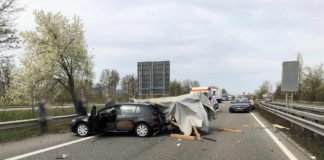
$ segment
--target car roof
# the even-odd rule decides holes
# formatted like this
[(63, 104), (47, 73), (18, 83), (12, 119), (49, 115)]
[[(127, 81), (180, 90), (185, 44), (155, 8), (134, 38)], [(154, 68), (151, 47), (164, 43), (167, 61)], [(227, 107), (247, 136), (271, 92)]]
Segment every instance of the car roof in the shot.
[(151, 104), (147, 103), (134, 103), (131, 102), (127, 103), (119, 103), (115, 105), (136, 105), (139, 106), (137, 105), (146, 106), (151, 106)]

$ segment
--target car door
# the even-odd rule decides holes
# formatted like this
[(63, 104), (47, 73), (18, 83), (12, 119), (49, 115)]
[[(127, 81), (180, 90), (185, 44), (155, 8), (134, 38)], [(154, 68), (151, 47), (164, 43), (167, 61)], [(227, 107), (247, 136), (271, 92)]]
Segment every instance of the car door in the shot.
[(93, 106), (92, 111), (91, 109), (91, 113), (88, 120), (90, 122), (88, 122), (90, 130), (95, 131), (97, 129), (97, 125), (96, 114), (97, 113), (96, 110), (96, 106)]
[(117, 130), (120, 131), (129, 131), (133, 129), (134, 127), (134, 119), (135, 121), (137, 117), (136, 112), (137, 105), (121, 105), (119, 111), (117, 118), (116, 127)]
[(119, 106), (111, 106), (113, 107), (108, 107), (103, 109), (98, 112), (97, 117), (97, 121), (98, 129), (104, 131), (114, 131), (116, 129), (115, 124), (117, 121), (118, 112)]

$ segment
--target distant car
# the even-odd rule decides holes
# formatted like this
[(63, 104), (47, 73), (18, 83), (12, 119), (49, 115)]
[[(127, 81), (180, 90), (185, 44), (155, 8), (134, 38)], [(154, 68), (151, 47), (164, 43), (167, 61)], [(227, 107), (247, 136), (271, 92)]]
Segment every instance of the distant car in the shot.
[(228, 101), (228, 95), (227, 94), (223, 94), (222, 97), (222, 101)]
[(248, 100), (248, 102), (252, 111), (253, 110), (255, 109), (255, 103), (253, 99), (249, 99), (251, 100)]
[(266, 98), (265, 101), (267, 103), (272, 103), (272, 98)]
[(153, 133), (162, 129), (163, 123), (165, 123), (165, 119), (162, 115), (157, 108), (152, 105), (148, 104), (137, 104), (120, 104), (109, 107), (106, 107), (96, 112), (96, 108), (95, 105), (92, 109), (90, 116), (81, 116), (73, 119), (71, 123), (71, 131), (82, 137), (87, 136), (92, 133), (103, 132), (134, 132), (137, 136), (141, 137), (145, 137), (149, 136)]
[(248, 112), (248, 114), (251, 110), (251, 107), (249, 103), (248, 99), (242, 98), (238, 99), (235, 99), (235, 100), (231, 102), (231, 106), (229, 107), (229, 111), (230, 113), (239, 112)]

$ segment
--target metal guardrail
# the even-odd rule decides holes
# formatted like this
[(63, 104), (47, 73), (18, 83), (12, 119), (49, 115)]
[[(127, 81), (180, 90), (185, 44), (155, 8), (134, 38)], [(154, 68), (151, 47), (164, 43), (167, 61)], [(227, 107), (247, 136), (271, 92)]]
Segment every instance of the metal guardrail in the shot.
[[(28, 119), (26, 120), (9, 121), (5, 122), (0, 122), (0, 130), (7, 129), (18, 128), (27, 126), (38, 125), (39, 123), (39, 119)], [(77, 115), (75, 114), (71, 115), (57, 116), (47, 119), (50, 120), (57, 121), (62, 120), (74, 118)]]
[[(324, 107), (318, 107), (307, 105), (291, 104), (290, 105), (291, 107), (295, 109), (308, 111), (315, 112), (324, 113)], [(287, 105), (284, 103), (278, 102), (274, 102), (270, 104), (278, 105), (283, 106)]]
[[(324, 116), (320, 115), (318, 115), (306, 112), (299, 111), (294, 109), (286, 108), (281, 106), (277, 106), (272, 104), (269, 104), (261, 102), (260, 101), (259, 106), (269, 112), (282, 118), (289, 121), (302, 127), (310, 130), (322, 136), (324, 136), (324, 125), (317, 123), (317, 122), (321, 121), (319, 122), (324, 122)], [(301, 118), (304, 117), (308, 119)], [(302, 117), (297, 117), (300, 116)], [(316, 122), (313, 121), (318, 121)]]

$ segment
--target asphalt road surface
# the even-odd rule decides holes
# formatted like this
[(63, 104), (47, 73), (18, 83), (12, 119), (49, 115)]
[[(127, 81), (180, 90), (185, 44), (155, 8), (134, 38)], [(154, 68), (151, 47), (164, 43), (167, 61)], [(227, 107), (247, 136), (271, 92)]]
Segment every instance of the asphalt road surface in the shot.
[[(48, 135), (29, 139), (17, 142), (9, 143), (0, 145), (0, 159), (10, 158), (15, 159), (42, 160), (54, 160), (64, 154), (69, 154), (66, 159), (81, 160), (88, 160), (92, 159), (101, 160), (112, 160), (137, 159), (142, 160), (163, 159), (167, 160), (171, 159), (200, 160), (204, 159), (217, 160), (278, 160), (297, 159), (304, 160), (309, 159), (305, 154), (298, 149), (278, 133), (272, 133), (271, 128), (269, 123), (259, 116), (257, 112), (249, 113), (229, 113), (228, 110), (229, 103), (225, 103), (225, 106), (221, 108), (217, 115), (217, 120), (212, 121), (210, 125), (211, 133), (203, 136), (214, 139), (217, 141), (202, 140), (202, 142), (185, 140), (172, 139), (168, 134), (161, 134), (154, 137), (144, 138), (140, 138), (127, 134), (109, 134), (85, 138), (80, 138), (71, 133)], [(234, 129), (242, 130), (242, 133), (232, 133), (217, 131), (217, 128)], [(261, 126), (260, 122), (265, 125)]]

